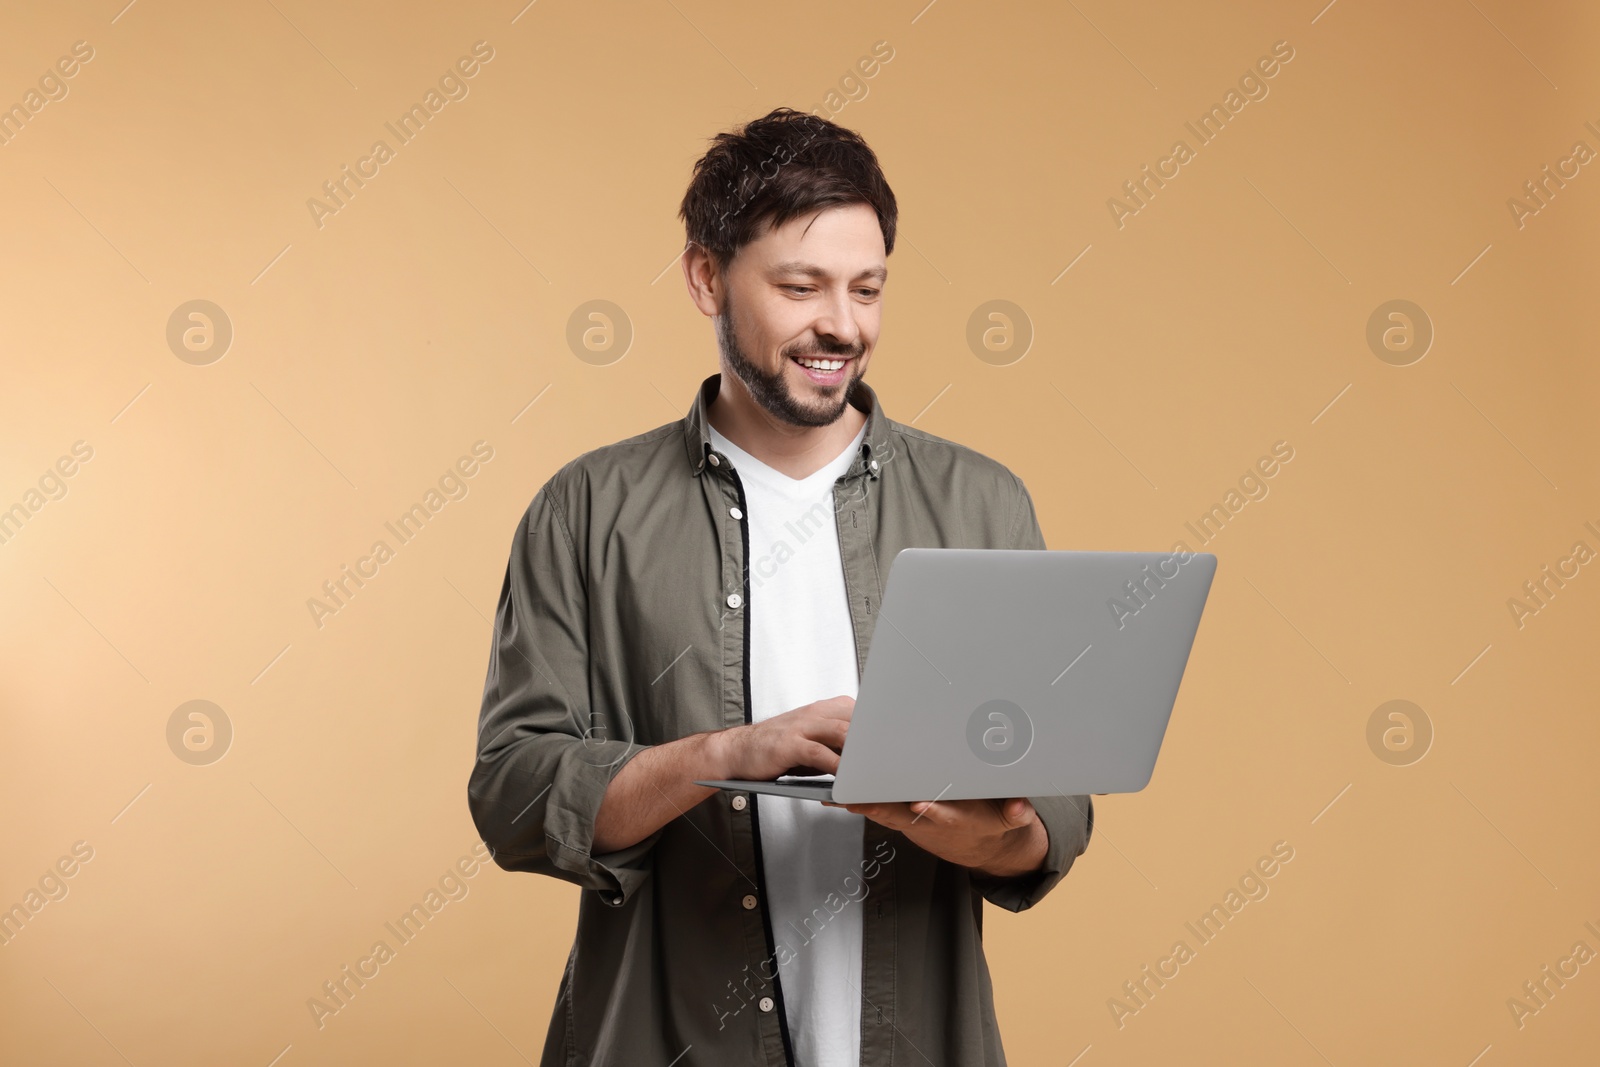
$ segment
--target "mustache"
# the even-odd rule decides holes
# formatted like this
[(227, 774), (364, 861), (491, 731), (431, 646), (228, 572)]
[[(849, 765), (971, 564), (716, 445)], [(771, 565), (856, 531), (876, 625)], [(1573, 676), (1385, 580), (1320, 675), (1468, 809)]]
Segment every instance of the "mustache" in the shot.
[(864, 353), (865, 346), (860, 344), (854, 345), (830, 345), (822, 343), (805, 350), (796, 350), (785, 353), (791, 358), (802, 357), (823, 357), (856, 358)]

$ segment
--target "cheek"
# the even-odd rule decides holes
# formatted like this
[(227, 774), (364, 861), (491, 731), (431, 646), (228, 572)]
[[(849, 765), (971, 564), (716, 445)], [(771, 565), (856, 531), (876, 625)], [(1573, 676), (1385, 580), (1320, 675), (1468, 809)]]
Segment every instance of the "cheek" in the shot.
[(787, 314), (779, 313), (759, 324), (753, 324), (751, 340), (755, 351), (776, 358), (788, 359), (789, 352), (808, 349), (809, 319), (796, 315), (789, 308)]
[(862, 342), (865, 346), (868, 354), (875, 348), (881, 332), (881, 311), (875, 307), (869, 311), (863, 313), (858, 319), (858, 328), (860, 332)]

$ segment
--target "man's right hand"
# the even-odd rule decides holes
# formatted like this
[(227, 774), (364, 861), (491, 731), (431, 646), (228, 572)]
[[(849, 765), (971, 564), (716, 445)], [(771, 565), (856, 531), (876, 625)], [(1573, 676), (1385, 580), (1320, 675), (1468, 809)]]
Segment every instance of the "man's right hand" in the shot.
[(786, 774), (808, 775), (836, 773), (855, 701), (852, 697), (840, 695), (815, 702), (761, 721), (720, 731), (717, 737), (721, 752), (722, 775), (729, 779), (757, 781), (770, 780)]
[(718, 790), (696, 784), (695, 779), (709, 778), (769, 781), (785, 774), (835, 774), (856, 700), (841, 695), (812, 703), (757, 723), (694, 734), (664, 743), (644, 747), (622, 766), (608, 785), (596, 818), (591, 851), (598, 855), (633, 846)]

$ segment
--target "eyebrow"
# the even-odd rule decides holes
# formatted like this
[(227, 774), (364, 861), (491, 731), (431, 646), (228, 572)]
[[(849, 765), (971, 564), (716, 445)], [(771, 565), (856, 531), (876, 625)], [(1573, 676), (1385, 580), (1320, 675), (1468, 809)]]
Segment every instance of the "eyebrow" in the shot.
[[(779, 274), (797, 274), (815, 278), (826, 278), (831, 277), (828, 271), (818, 266), (800, 261), (791, 260), (773, 265), (772, 272)], [(881, 283), (886, 282), (887, 270), (882, 267), (873, 267), (858, 273), (857, 278), (875, 278)]]

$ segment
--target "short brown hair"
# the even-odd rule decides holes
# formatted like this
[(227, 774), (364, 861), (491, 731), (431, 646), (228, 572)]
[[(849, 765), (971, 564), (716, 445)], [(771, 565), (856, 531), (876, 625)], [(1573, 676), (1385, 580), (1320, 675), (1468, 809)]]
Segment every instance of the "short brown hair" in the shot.
[(719, 269), (724, 269), (739, 249), (758, 237), (767, 222), (774, 228), (820, 208), (859, 203), (870, 206), (878, 216), (887, 255), (894, 250), (897, 204), (872, 150), (858, 134), (819, 116), (781, 107), (733, 132), (718, 133), (704, 156), (698, 161), (679, 210), (689, 241), (705, 248)]

